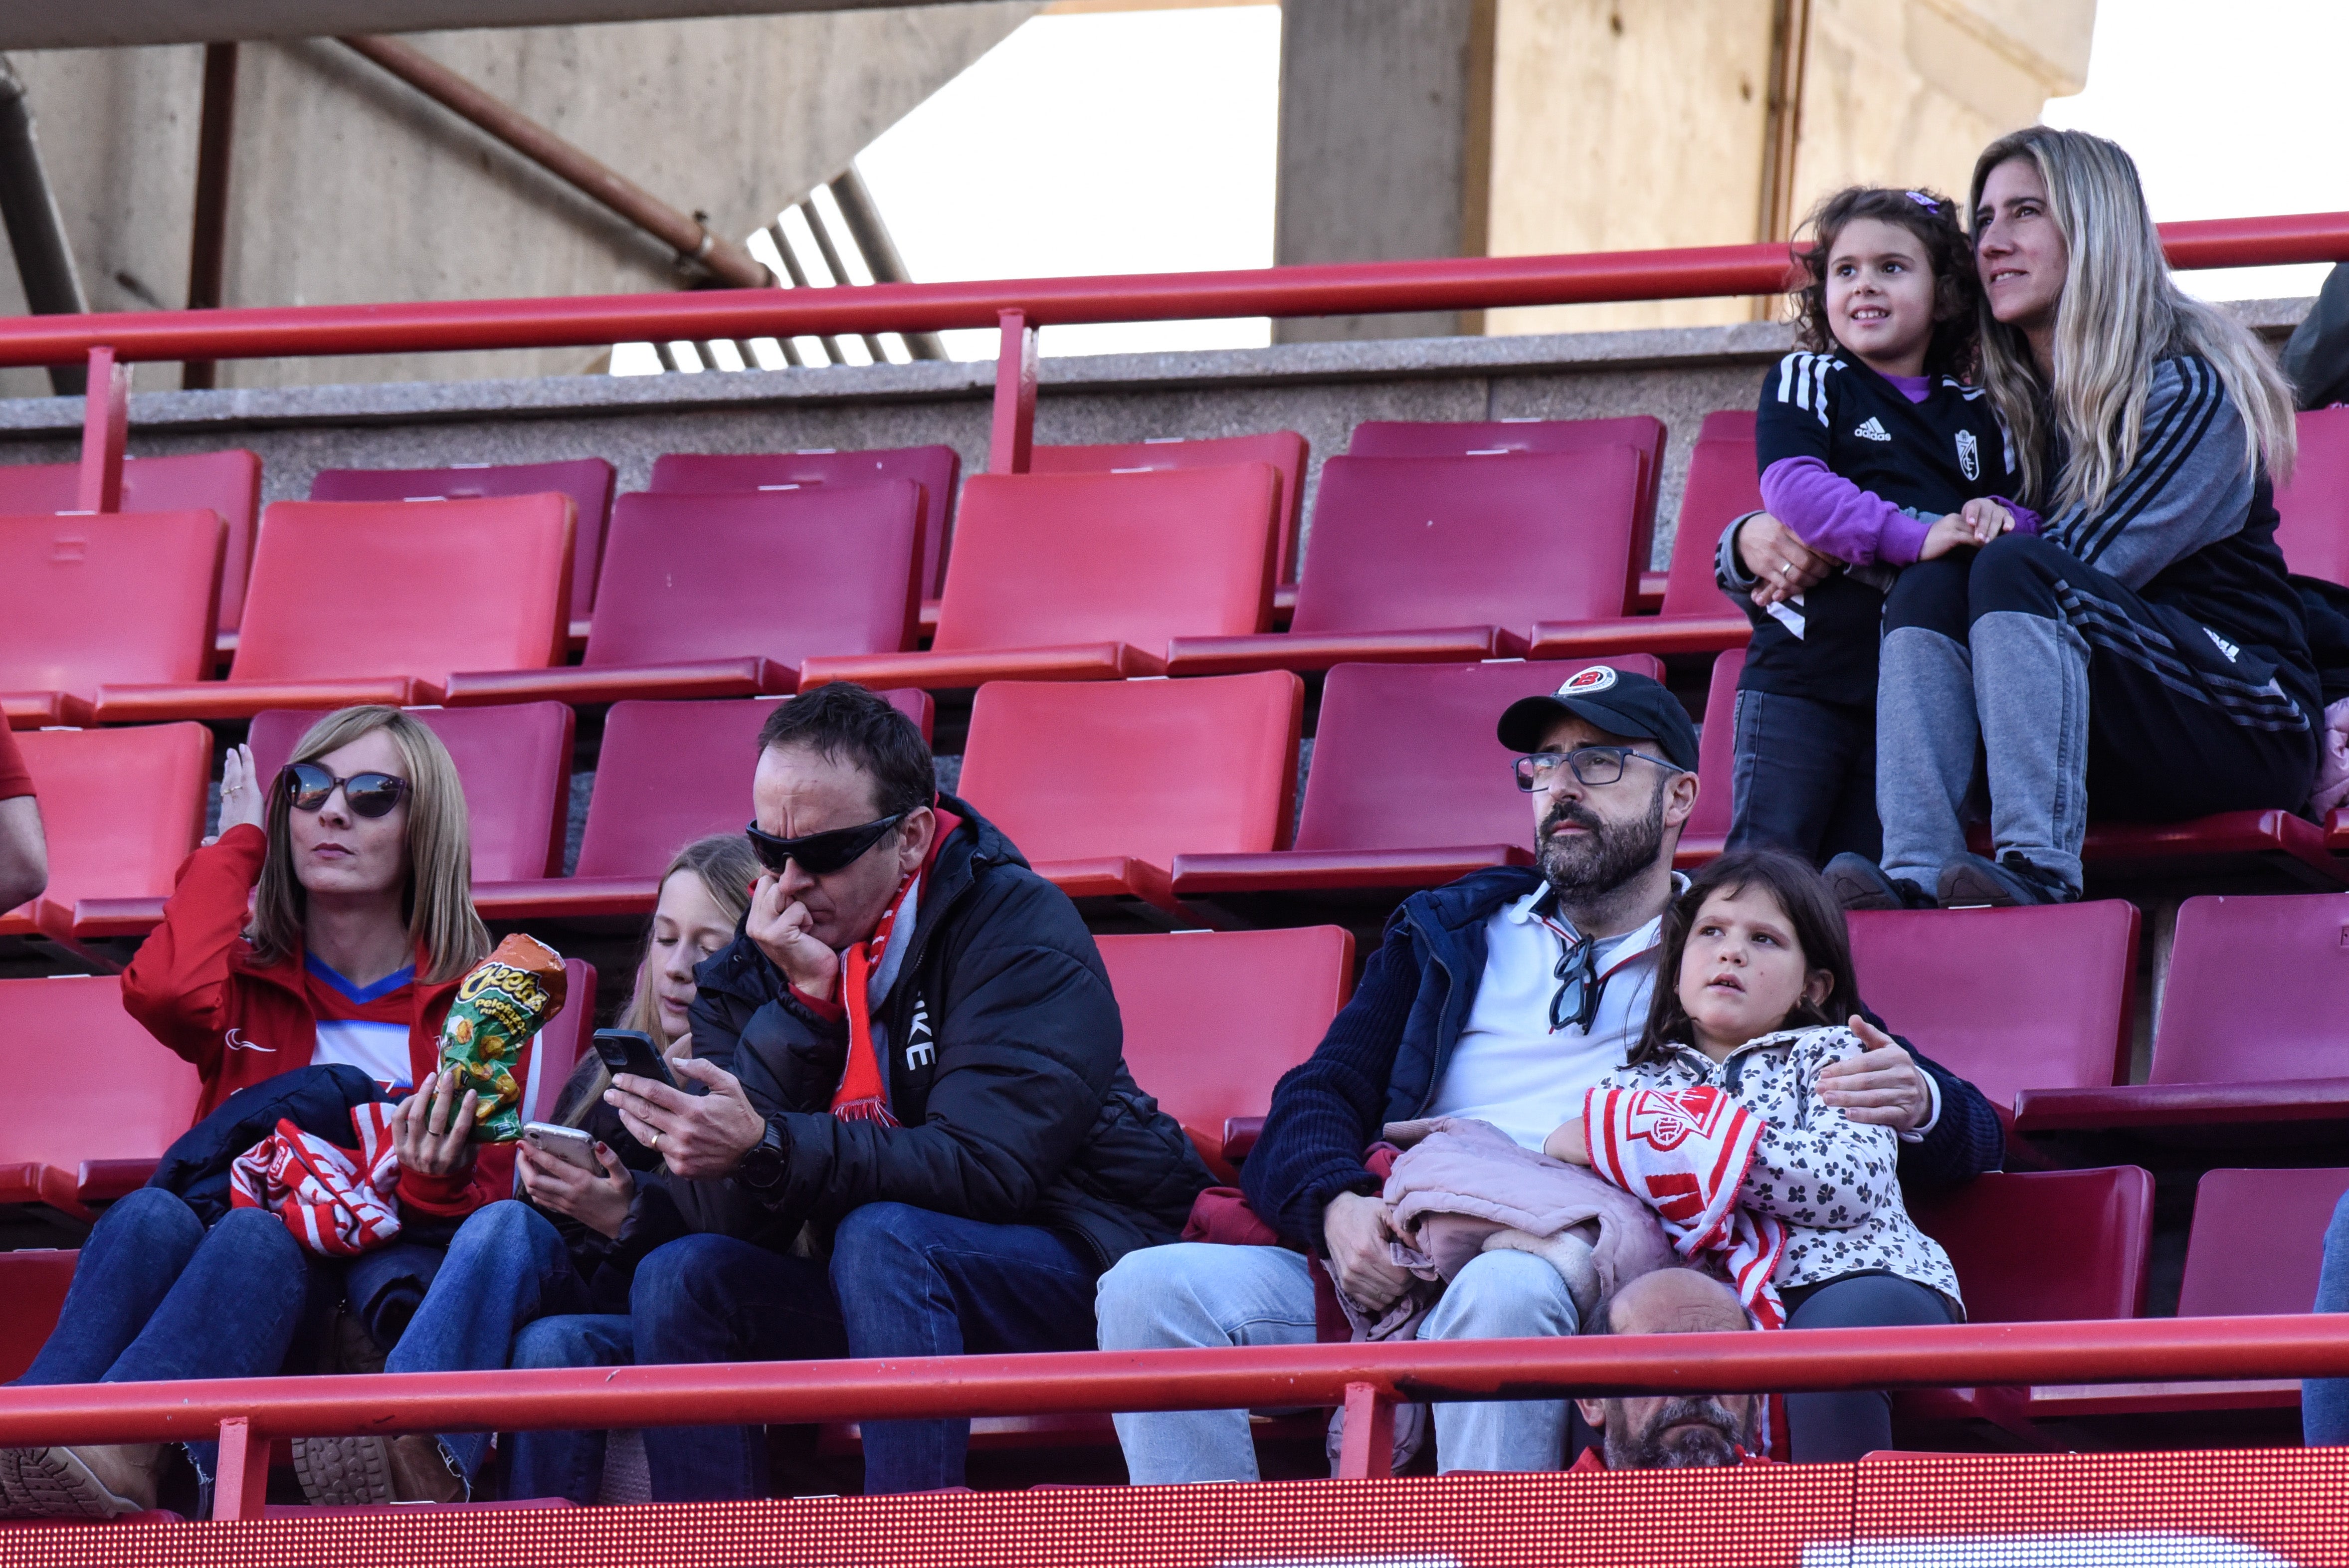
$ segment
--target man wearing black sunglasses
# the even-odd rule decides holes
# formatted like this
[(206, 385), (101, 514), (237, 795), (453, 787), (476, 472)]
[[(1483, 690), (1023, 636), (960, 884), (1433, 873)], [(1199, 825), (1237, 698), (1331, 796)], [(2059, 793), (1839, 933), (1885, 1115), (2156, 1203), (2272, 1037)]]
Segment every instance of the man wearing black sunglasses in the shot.
[[(1100, 957), (1074, 907), (968, 804), (936, 792), (931, 756), (911, 722), (857, 686), (830, 685), (781, 704), (761, 731), (749, 837), (764, 867), (737, 939), (698, 967), (690, 1057), (672, 1065), (698, 1095), (621, 1073), (608, 1097), (636, 1140), (664, 1157), (668, 1198), (692, 1234), (652, 1250), (635, 1273), (630, 1310), (636, 1360), (665, 1363), (1092, 1348), (1096, 1278), (1127, 1251), (1174, 1239), (1208, 1177), (1181, 1127), (1136, 1086), (1122, 1062), (1122, 1019)], [(655, 1499), (673, 1501), (765, 1496), (765, 1446), (755, 1428), (648, 1429), (646, 1442)], [(968, 1423), (900, 1420), (864, 1426), (867, 1491), (921, 1491), (961, 1484)]]
[[(1672, 858), (1697, 797), (1698, 737), (1681, 703), (1650, 677), (1596, 665), (1573, 674), (1555, 693), (1517, 701), (1500, 718), (1493, 766), (1508, 768), (1529, 800), (1537, 867), (1489, 869), (1404, 902), (1355, 991), (1311, 1058), (1281, 1080), (1241, 1177), (1251, 1208), (1292, 1247), (1324, 1254), (1338, 1287), (1371, 1317), (1399, 1300), (1410, 1279), (1390, 1258), (1392, 1229), (1363, 1154), (1389, 1122), (1444, 1115), (1486, 1120), (1537, 1151), (1602, 1074), (1619, 1065), (1647, 1020), (1662, 916), (1680, 886)], [(1104, 1349), (1311, 1342), (1317, 1335), (1312, 1284), (1300, 1251), (1188, 1243), (1132, 1254), (1102, 1279), (1098, 1307)], [(1895, 1126), (1904, 1137), (1901, 1176), (1915, 1187), (1948, 1185), (2000, 1166), (2004, 1148), (1996, 1115), (1972, 1088), (1878, 1033), (1823, 1094), (1855, 1119)], [(1579, 1316), (1556, 1270), (1527, 1253), (1485, 1253), (1458, 1274), (1418, 1327), (1419, 1338), (1513, 1337), (1577, 1333)], [(1568, 1401), (1440, 1402), (1433, 1408), (1439, 1466), (1444, 1470), (1547, 1470), (1564, 1462)], [(1256, 1478), (1245, 1411), (1200, 1411), (1116, 1417), (1131, 1478), (1141, 1484)]]

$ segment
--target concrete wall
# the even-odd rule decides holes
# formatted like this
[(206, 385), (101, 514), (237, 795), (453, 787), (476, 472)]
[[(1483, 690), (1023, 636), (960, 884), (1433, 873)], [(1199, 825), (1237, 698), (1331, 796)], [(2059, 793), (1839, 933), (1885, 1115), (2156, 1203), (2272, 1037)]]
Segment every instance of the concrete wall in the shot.
[[(657, 291), (679, 285), (664, 248), (338, 45), (322, 40), (242, 46), (231, 183), (225, 304), (274, 304)], [(987, 0), (976, 4), (779, 16), (418, 35), (409, 41), (680, 209), (708, 211), (714, 230), (739, 236), (758, 228), (1038, 10), (1040, 0)], [(174, 308), (184, 303), (202, 76), (200, 46), (19, 53), (12, 57), (29, 86), (46, 160), (94, 309)], [(594, 351), (262, 362), (222, 366), (229, 386), (563, 374), (588, 368)], [(0, 269), (0, 315), (23, 310), (14, 268)], [(141, 387), (176, 386), (175, 366), (141, 367)], [(26, 373), (7, 372), (0, 390), (30, 391)]]

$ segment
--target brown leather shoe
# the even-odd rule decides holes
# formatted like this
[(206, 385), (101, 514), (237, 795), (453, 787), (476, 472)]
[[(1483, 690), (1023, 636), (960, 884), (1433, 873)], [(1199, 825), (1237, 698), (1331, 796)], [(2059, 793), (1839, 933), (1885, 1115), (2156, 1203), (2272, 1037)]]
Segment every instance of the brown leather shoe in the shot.
[(160, 1444), (95, 1445), (10, 1450), (1, 1460), (12, 1476), (5, 1491), (11, 1510), (36, 1517), (105, 1519), (155, 1509)]

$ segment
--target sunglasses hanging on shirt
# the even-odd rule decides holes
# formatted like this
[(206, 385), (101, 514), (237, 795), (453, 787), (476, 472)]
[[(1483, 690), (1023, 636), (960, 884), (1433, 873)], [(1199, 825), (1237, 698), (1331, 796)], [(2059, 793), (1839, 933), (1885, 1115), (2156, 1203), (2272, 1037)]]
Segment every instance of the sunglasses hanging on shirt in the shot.
[(1604, 985), (1604, 977), (1596, 974), (1595, 942), (1587, 938), (1564, 946), (1553, 973), (1559, 985), (1549, 1008), (1549, 1027), (1554, 1032), (1573, 1022), (1586, 1036), (1592, 1027)]

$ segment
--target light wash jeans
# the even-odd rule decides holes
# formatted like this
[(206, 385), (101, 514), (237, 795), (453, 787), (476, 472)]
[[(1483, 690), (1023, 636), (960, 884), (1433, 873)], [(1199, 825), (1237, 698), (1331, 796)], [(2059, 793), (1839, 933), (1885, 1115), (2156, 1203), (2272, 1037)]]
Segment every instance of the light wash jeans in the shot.
[[(1096, 1302), (1101, 1347), (1104, 1350), (1311, 1344), (1316, 1335), (1313, 1291), (1307, 1258), (1279, 1247), (1178, 1243), (1130, 1253), (1101, 1279)], [(1463, 1269), (1420, 1326), (1420, 1339), (1450, 1340), (1571, 1336), (1578, 1330), (1578, 1313), (1556, 1269), (1531, 1253), (1498, 1252), (1483, 1253)], [(1119, 1414), (1114, 1419), (1131, 1480), (1135, 1485), (1258, 1479), (1246, 1409)], [(1441, 1470), (1543, 1470), (1562, 1466), (1570, 1403), (1558, 1401), (1443, 1401), (1433, 1406), (1438, 1462)]]
[[(2312, 1378), (2302, 1381), (2302, 1413), (2304, 1441), (2311, 1447), (2349, 1444), (2349, 1378)], [(2349, 1194), (2345, 1194), (2336, 1208), (2324, 1238), (2323, 1263), (2313, 1311), (2321, 1313), (2349, 1312)]]

